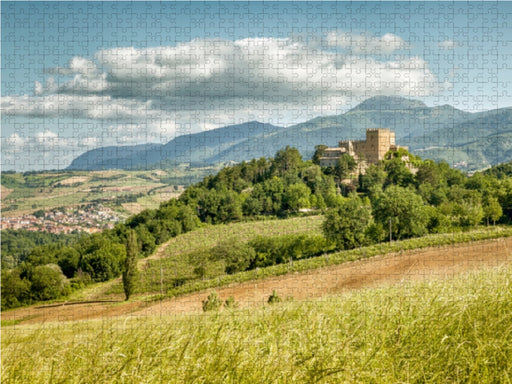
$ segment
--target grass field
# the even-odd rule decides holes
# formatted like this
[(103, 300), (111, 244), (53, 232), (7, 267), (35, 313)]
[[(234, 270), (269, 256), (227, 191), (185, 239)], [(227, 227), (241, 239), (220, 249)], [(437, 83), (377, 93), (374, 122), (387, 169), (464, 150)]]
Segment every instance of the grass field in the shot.
[[(227, 239), (235, 239), (240, 242), (246, 242), (258, 236), (272, 236), (296, 233), (306, 233), (312, 235), (320, 235), (323, 216), (310, 216), (306, 217), (278, 220), (271, 220), (242, 223), (235, 223), (223, 225), (208, 226), (179, 236), (168, 242), (166, 246), (148, 259), (142, 260), (140, 264), (141, 274), (141, 283), (138, 288), (138, 293), (158, 293), (162, 290), (165, 292), (176, 287), (177, 283), (197, 279), (194, 273), (195, 263), (186, 256), (190, 253), (208, 249)], [(209, 279), (224, 274), (223, 264), (209, 261), (206, 260)], [(123, 293), (123, 288), (121, 282), (117, 280), (106, 293)]]
[(286, 302), (249, 310), (224, 310), (219, 313), (114, 319), (33, 325), (10, 325), (2, 327), (2, 382), (131, 383), (376, 383), (511, 383), (512, 376), (512, 266), (463, 275), (447, 280), (416, 283), (358, 291), (340, 296), (330, 296), (307, 302)]

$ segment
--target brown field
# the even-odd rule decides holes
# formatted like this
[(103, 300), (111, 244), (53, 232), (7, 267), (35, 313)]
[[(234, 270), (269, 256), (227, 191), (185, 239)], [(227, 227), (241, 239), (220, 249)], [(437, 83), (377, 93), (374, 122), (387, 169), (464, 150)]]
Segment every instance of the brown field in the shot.
[(0, 186), (1, 189), (0, 192), (2, 199), (8, 196), (13, 190), (3, 186)]
[(91, 177), (83, 176), (72, 176), (74, 177), (70, 177), (59, 182), (62, 185), (71, 185), (77, 183), (82, 183), (87, 182), (90, 178)]
[[(291, 298), (302, 301), (352, 290), (388, 284), (408, 284), (408, 282), (433, 278), (447, 278), (463, 272), (489, 267), (499, 266), (512, 262), (512, 237), (498, 239), (389, 254), (384, 256), (377, 256), (369, 259), (256, 281), (234, 284), (216, 289), (221, 299), (225, 299), (232, 295), (241, 307), (259, 307), (264, 304), (274, 289), (282, 299)], [(92, 319), (119, 316), (141, 316), (201, 312), (201, 303), (208, 295), (210, 291), (203, 291), (157, 302), (146, 302), (142, 296), (136, 301), (124, 303), (121, 296), (111, 297), (106, 301), (63, 303), (23, 308), (2, 313), (2, 320), (17, 320), (21, 323), (33, 323)]]

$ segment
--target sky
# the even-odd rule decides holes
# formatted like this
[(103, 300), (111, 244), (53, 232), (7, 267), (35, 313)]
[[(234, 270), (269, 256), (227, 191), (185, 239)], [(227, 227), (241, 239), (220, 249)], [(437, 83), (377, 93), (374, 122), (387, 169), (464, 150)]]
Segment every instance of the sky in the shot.
[(165, 143), (180, 135), (255, 120), (285, 127), (316, 117), (343, 113), (369, 97), (380, 95), (396, 95), (420, 100), (431, 106), (449, 104), (466, 111), (475, 112), (512, 106), (512, 2), (172, 2), (11, 2), (1, 1), (1, 169), (24, 171), (66, 168), (75, 157), (88, 150), (103, 146)]

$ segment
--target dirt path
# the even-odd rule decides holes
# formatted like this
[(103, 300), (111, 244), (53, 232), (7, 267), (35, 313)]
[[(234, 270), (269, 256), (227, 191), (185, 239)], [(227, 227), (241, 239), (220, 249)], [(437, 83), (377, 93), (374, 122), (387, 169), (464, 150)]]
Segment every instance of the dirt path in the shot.
[[(281, 298), (293, 297), (294, 300), (305, 300), (339, 292), (391, 283), (396, 283), (434, 278), (445, 278), (463, 272), (488, 267), (494, 267), (512, 262), (512, 237), (500, 239), (396, 253), (319, 269), (256, 281), (241, 283), (216, 289), (222, 300), (232, 295), (242, 308), (263, 305), (274, 289)], [(155, 303), (147, 303), (143, 301), (127, 303), (95, 302), (71, 305), (65, 305), (25, 308), (2, 313), (2, 320), (26, 319), (20, 323), (30, 323), (87, 319), (127, 315), (139, 316), (197, 312), (201, 311), (201, 303), (208, 295), (210, 291), (202, 291)]]

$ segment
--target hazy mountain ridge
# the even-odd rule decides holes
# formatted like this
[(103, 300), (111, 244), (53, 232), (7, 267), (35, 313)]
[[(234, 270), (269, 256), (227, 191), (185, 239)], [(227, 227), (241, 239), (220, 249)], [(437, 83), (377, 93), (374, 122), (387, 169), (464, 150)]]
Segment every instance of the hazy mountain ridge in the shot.
[(366, 128), (387, 128), (395, 130), (398, 144), (409, 146), (411, 151), (425, 158), (445, 161), (466, 170), (473, 170), (512, 160), (512, 107), (476, 113), (465, 112), (448, 105), (429, 107), (420, 101), (398, 97), (378, 96), (367, 100), (342, 115), (320, 117), (285, 128), (255, 121), (177, 137), (166, 144), (151, 144), (136, 146), (98, 148), (83, 154), (74, 160), (68, 169), (92, 170), (118, 168), (125, 169), (146, 169), (170, 167), (180, 164), (203, 165), (234, 162), (272, 156), (280, 149), (288, 145), (298, 148), (306, 159), (312, 156), (315, 145), (323, 144), (335, 147), (340, 139), (364, 139)]

